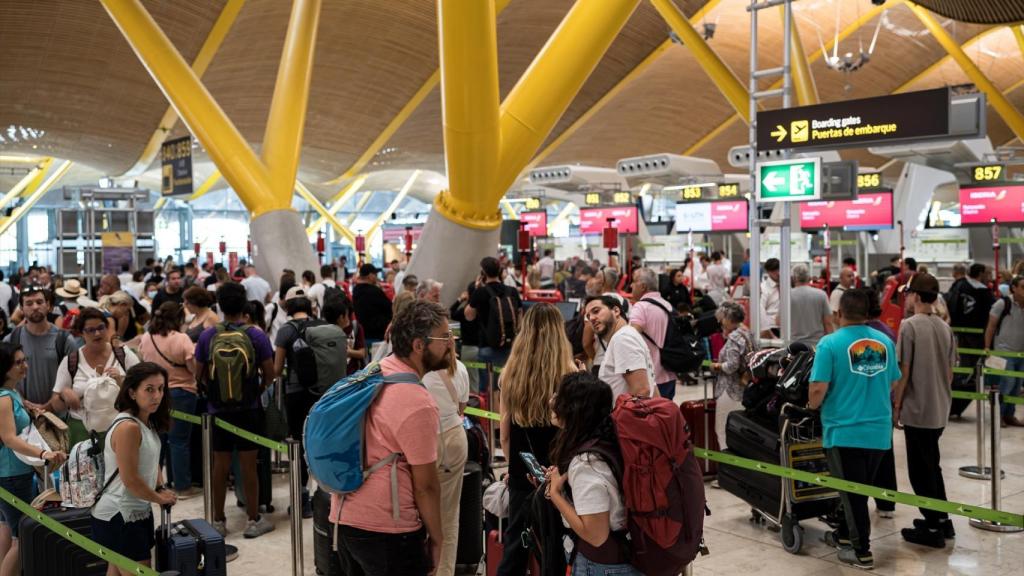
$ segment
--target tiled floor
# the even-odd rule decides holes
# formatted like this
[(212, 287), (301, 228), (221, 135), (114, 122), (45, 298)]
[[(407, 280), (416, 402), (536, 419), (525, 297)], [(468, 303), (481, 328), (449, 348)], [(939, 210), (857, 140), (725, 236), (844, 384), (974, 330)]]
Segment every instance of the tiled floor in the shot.
[[(707, 493), (712, 515), (706, 519), (705, 533), (711, 554), (696, 561), (694, 567), (695, 576), (749, 574), (764, 576), (825, 576), (862, 573), (838, 564), (835, 552), (819, 541), (825, 526), (817, 521), (804, 521), (805, 545), (800, 555), (791, 555), (781, 548), (778, 533), (749, 522), (750, 510), (743, 502), (724, 491), (713, 489), (708, 484)], [(882, 519), (873, 515), (872, 544), (876, 564), (875, 573), (888, 576), (908, 576), (952, 574), (995, 576), (1024, 575), (1024, 534), (997, 534), (970, 527), (966, 518), (954, 518), (958, 539), (943, 551), (903, 543), (899, 530), (910, 525), (918, 511), (898, 505), (895, 519)], [(274, 500), (277, 510), (270, 516), (277, 526), (276, 531), (254, 540), (243, 540), (244, 517), (229, 494), (229, 542), (240, 548), (239, 558), (228, 565), (230, 574), (250, 576), (291, 574), (291, 545), (288, 519), (285, 511), (288, 505), (287, 479), (285, 475), (274, 475)], [(989, 482), (960, 478), (956, 469), (975, 462), (975, 437), (974, 408), (972, 404), (963, 421), (951, 423), (942, 439), (943, 469), (949, 500), (990, 506)], [(1024, 514), (1024, 428), (1003, 429), (1002, 454), (1006, 477), (1002, 486), (1004, 510)], [(897, 432), (895, 438), (899, 486), (902, 491), (912, 491), (907, 477), (902, 433)], [(306, 519), (303, 524), (305, 575), (315, 575), (312, 554), (312, 522)], [(202, 497), (181, 502), (175, 509), (176, 518), (202, 517)], [(678, 401), (702, 397), (703, 392), (698, 387), (679, 388)]]

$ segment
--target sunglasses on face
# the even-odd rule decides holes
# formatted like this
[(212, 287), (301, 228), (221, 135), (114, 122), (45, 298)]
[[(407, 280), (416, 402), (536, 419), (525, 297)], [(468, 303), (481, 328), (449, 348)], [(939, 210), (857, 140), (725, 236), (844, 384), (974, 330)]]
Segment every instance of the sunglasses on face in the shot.
[(107, 329), (107, 325), (100, 325), (95, 327), (83, 329), (83, 332), (90, 335), (95, 335), (105, 333)]

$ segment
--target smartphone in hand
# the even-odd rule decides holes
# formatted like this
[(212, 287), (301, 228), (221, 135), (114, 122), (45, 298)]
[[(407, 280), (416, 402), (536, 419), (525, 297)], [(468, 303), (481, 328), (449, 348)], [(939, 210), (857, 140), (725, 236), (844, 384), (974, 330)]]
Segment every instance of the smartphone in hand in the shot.
[(529, 452), (521, 452), (520, 456), (524, 463), (525, 463), (529, 473), (536, 479), (538, 483), (542, 483), (545, 481), (546, 477), (545, 471), (533, 454)]

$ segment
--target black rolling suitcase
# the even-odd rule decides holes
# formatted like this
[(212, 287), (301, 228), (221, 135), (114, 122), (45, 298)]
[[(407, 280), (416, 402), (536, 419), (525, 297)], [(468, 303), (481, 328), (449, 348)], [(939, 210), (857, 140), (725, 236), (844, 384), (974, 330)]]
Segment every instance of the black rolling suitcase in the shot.
[(176, 522), (171, 521), (168, 508), (161, 508), (161, 523), (156, 533), (156, 570), (164, 572), (176, 572), (181, 576), (226, 576), (226, 549), (224, 537), (207, 522), (201, 519), (187, 520)]
[[(774, 515), (779, 514), (782, 485), (780, 478), (759, 472), (724, 464), (720, 464), (717, 477), (720, 487), (727, 492), (740, 498), (754, 507)], [(732, 449), (725, 452), (732, 453)]]
[(483, 478), (481, 466), (474, 462), (467, 462), (463, 476), (463, 482), (460, 500), (458, 539), (456, 558), (456, 566), (467, 567), (474, 573), (483, 556), (483, 518), (482, 499), (483, 489), (482, 482)]
[(333, 548), (334, 526), (329, 520), (330, 504), (330, 495), (317, 487), (312, 496), (314, 557), (315, 571), (318, 576), (344, 576), (338, 554)]
[[(56, 533), (48, 529), (29, 516), (23, 516), (19, 525), (19, 549), (23, 575), (69, 576), (101, 576), (106, 574), (107, 562), (80, 548)], [(48, 509), (44, 514), (86, 537), (91, 539), (92, 531), (91, 508)]]
[(726, 443), (731, 452), (740, 456), (775, 464), (780, 463), (780, 435), (778, 431), (765, 427), (751, 418), (744, 411), (732, 411), (728, 417), (726, 427)]

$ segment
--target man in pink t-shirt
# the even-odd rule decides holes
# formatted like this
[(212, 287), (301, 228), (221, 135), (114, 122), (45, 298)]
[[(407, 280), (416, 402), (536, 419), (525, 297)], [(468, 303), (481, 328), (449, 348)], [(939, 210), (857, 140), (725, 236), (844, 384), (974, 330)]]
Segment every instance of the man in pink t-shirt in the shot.
[[(422, 385), (390, 384), (385, 386), (367, 413), (365, 428), (366, 467), (396, 452), (404, 455), (396, 462), (398, 483), (398, 519), (394, 517), (391, 490), (391, 466), (385, 466), (371, 475), (357, 491), (344, 497), (332, 496), (330, 518), (339, 525), (339, 553), (345, 574), (375, 576), (426, 576), (437, 564), (443, 539), (440, 510), (440, 485), (436, 467), (439, 412), (432, 395)], [(384, 376), (410, 372), (420, 378), (426, 373), (447, 367), (454, 352), (445, 308), (431, 302), (415, 301), (394, 317), (389, 328), (393, 354), (380, 362)]]
[(676, 382), (675, 374), (663, 368), (660, 361), (660, 350), (664, 342), (672, 307), (662, 296), (659, 291), (659, 282), (657, 274), (649, 268), (641, 268), (634, 271), (632, 286), (632, 296), (636, 301), (629, 313), (629, 323), (642, 334), (650, 352), (655, 371), (654, 376), (660, 396), (670, 399), (674, 398)]

